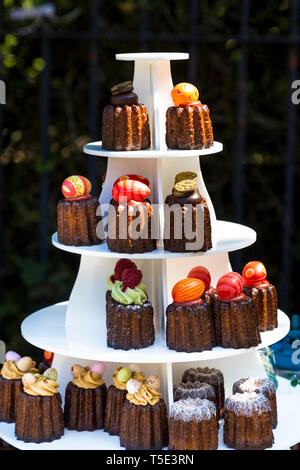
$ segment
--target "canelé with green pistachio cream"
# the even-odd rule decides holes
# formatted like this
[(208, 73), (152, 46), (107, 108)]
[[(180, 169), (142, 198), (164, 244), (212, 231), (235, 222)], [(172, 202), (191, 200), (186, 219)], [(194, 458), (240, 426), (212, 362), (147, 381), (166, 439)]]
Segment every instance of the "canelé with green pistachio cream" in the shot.
[(112, 348), (125, 350), (145, 348), (153, 344), (155, 340), (154, 321), (154, 312), (153, 307), (148, 298), (146, 285), (142, 281), (142, 273), (130, 259), (121, 259), (116, 264), (114, 274), (109, 277), (107, 283), (108, 290), (106, 294), (106, 314), (107, 336), (107, 345)]
[(64, 433), (64, 423), (61, 396), (58, 391), (59, 385), (57, 381), (57, 370), (50, 368), (45, 371), (43, 375), (30, 373), (25, 373), (22, 379), (23, 389), (20, 394), (16, 415), (16, 424), (15, 431), (17, 439), (27, 442), (33, 442), (37, 443), (46, 442), (50, 442), (61, 437)]
[(102, 377), (105, 367), (104, 362), (97, 362), (90, 366), (84, 367), (78, 364), (74, 364), (71, 369), (72, 379), (68, 384), (66, 389), (64, 415), (66, 427), (71, 430), (84, 431), (92, 431), (103, 428), (104, 424), (104, 416), (106, 404), (107, 388)]

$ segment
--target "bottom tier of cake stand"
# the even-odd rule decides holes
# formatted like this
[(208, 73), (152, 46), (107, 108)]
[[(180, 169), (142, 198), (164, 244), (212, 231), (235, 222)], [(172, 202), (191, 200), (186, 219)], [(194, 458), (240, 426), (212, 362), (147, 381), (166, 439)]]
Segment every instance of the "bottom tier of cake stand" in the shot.
[[(118, 436), (111, 436), (102, 430), (91, 432), (78, 432), (65, 430), (65, 434), (61, 439), (48, 443), (35, 444), (33, 443), (25, 443), (16, 439), (14, 432), (15, 425), (1, 422), (0, 425), (0, 438), (16, 448), (23, 450), (121, 450)], [(287, 450), (300, 441), (300, 429), (299, 425), (300, 419), (300, 409), (298, 405), (300, 398), (300, 387), (292, 388), (288, 380), (278, 377), (279, 386), (277, 392), (278, 414), (278, 427), (274, 431), (274, 435), (275, 441), (273, 447), (269, 450)], [(223, 444), (222, 430), (222, 426), (220, 426), (219, 437), (219, 450), (231, 450)]]

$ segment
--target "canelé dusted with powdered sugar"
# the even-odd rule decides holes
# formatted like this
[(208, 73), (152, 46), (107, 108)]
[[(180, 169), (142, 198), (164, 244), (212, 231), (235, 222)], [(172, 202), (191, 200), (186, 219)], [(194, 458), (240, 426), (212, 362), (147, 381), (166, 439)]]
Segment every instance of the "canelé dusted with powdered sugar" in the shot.
[(244, 392), (252, 393), (254, 392), (259, 394), (260, 393), (262, 394), (270, 400), (271, 409), (272, 413), (272, 427), (275, 428), (277, 427), (277, 408), (276, 391), (275, 384), (270, 380), (266, 378), (252, 377), (241, 379), (233, 384), (233, 394), (238, 393), (246, 393)]
[(213, 132), (210, 116), (210, 112), (208, 106), (198, 101), (199, 95), (197, 88), (188, 83), (180, 83), (174, 87), (171, 93), (174, 105), (167, 109), (166, 118), (166, 141), (168, 148), (177, 149), (188, 150), (208, 148), (212, 146), (214, 141)]
[(213, 387), (216, 397), (216, 404), (219, 415), (220, 413), (221, 415), (224, 407), (224, 399), (225, 395), (224, 386), (224, 378), (223, 373), (219, 370), (214, 368), (202, 367), (204, 368), (199, 367), (197, 368), (190, 368), (184, 371), (182, 378), (182, 382), (186, 384), (191, 383), (195, 383), (199, 382), (208, 384)]
[(109, 104), (103, 109), (102, 132), (102, 148), (108, 150), (133, 151), (150, 148), (150, 133), (148, 116), (146, 106), (138, 103), (138, 97), (133, 91), (132, 81), (127, 81), (114, 86), (111, 90), (112, 94)]
[(223, 434), (224, 443), (229, 447), (237, 449), (253, 450), (258, 449), (264, 449), (272, 447), (274, 440), (272, 429), (272, 416), (271, 407), (269, 399), (262, 394), (244, 392), (243, 394), (237, 393), (226, 399), (225, 404), (225, 412)]
[(216, 417), (216, 408), (213, 402), (206, 399), (202, 399), (198, 398), (194, 399), (190, 398), (174, 402), (171, 408), (169, 422), (169, 441), (168, 450), (216, 450), (218, 447), (218, 427)]

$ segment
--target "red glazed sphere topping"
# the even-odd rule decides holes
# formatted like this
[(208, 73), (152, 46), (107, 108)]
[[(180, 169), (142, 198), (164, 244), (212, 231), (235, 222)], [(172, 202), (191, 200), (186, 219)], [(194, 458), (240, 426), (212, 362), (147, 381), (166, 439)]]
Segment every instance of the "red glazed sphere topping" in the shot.
[(199, 279), (193, 278), (188, 278), (180, 281), (175, 284), (172, 290), (172, 295), (174, 302), (181, 303), (188, 302), (200, 299), (200, 298), (203, 293), (205, 289), (205, 285), (203, 281)]
[(230, 272), (222, 276), (219, 280), (216, 287), (217, 293), (221, 300), (227, 300), (232, 299), (238, 297), (242, 294), (243, 286), (243, 281), (242, 276), (238, 273), (234, 272)]
[(122, 278), (122, 274), (125, 269), (137, 269), (135, 263), (128, 259), (120, 259), (116, 264), (114, 272), (114, 279), (117, 280), (121, 280)]
[(113, 187), (112, 194), (113, 199), (118, 203), (124, 201), (124, 200), (128, 202), (132, 200), (139, 202), (144, 201), (150, 194), (150, 190), (149, 186), (145, 184), (140, 181), (127, 179), (128, 180), (121, 180), (116, 182)]
[(127, 174), (129, 175), (124, 175), (120, 177), (116, 180), (114, 184), (118, 183), (119, 181), (130, 180), (139, 181), (147, 186), (150, 184), (148, 179), (140, 175), (132, 174)]
[(199, 279), (203, 281), (205, 285), (205, 291), (209, 290), (211, 283), (211, 277), (209, 272), (208, 269), (203, 266), (196, 266), (189, 272), (187, 277), (190, 278), (195, 278)]
[(244, 268), (242, 274), (243, 280), (245, 285), (248, 286), (255, 286), (264, 283), (266, 280), (267, 273), (265, 267), (262, 262), (256, 261), (252, 261), (248, 263), (247, 263)]
[(125, 289), (128, 287), (132, 289), (139, 285), (142, 279), (142, 274), (141, 270), (137, 269), (125, 269), (122, 274), (123, 288)]
[(173, 88), (171, 92), (171, 96), (175, 106), (187, 105), (195, 102), (198, 101), (199, 93), (197, 88), (193, 85), (189, 83), (179, 83)]
[(86, 178), (82, 176), (76, 175), (72, 175), (64, 180), (61, 188), (62, 192), (66, 199), (67, 198), (73, 198), (85, 196), (89, 194), (91, 190), (91, 185), (90, 181)]
[(54, 357), (54, 353), (49, 351), (46, 351), (45, 349), (44, 354), (44, 358), (47, 363), (51, 365), (53, 361)]

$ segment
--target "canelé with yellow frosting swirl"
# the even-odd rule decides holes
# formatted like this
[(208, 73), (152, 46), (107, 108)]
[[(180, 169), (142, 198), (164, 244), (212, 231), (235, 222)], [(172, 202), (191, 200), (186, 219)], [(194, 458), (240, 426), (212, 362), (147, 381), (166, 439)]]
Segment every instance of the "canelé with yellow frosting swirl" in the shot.
[(27, 373), (22, 377), (23, 389), (20, 394), (16, 414), (16, 424), (15, 431), (17, 439), (26, 442), (32, 442), (37, 443), (46, 442), (50, 442), (61, 437), (64, 433), (64, 422), (61, 397), (58, 391), (57, 372), (51, 368), (46, 371), (43, 375)]
[[(15, 421), (16, 410), (19, 396), (22, 391), (22, 378), (26, 372), (34, 373), (38, 371), (35, 368), (35, 362), (29, 358), (21, 358), (17, 361), (6, 360), (2, 368), (0, 374), (0, 421), (4, 421), (9, 423)], [(17, 363), (19, 364), (23, 371), (18, 368)]]
[[(168, 442), (168, 426), (167, 409), (164, 401), (157, 389), (148, 385), (150, 377), (145, 384), (140, 384), (135, 393), (128, 392), (125, 399), (122, 411), (120, 435), (120, 440), (121, 446), (129, 450), (138, 449), (143, 449), (147, 450), (156, 449), (161, 449), (167, 446)], [(127, 384), (127, 389), (129, 389), (129, 380)]]
[[(142, 274), (130, 260), (123, 259), (118, 261), (115, 268), (115, 273), (109, 277), (107, 283), (108, 291), (106, 295), (106, 315), (107, 337), (107, 345), (112, 348), (125, 350), (145, 348), (153, 344), (155, 340), (154, 321), (154, 312), (153, 307), (148, 299), (146, 286), (142, 281)], [(130, 270), (128, 284), (126, 282), (126, 275)]]
[(105, 416), (104, 431), (109, 433), (111, 435), (120, 435), (120, 427), (122, 412), (123, 405), (126, 398), (127, 393), (126, 382), (131, 378), (135, 379), (143, 383), (144, 383), (146, 379), (144, 374), (142, 372), (138, 373), (127, 368), (122, 367), (118, 367), (113, 374), (113, 384), (108, 388), (106, 408), (105, 412)]
[(84, 431), (92, 431), (104, 428), (104, 416), (106, 403), (107, 389), (106, 385), (102, 379), (102, 375), (105, 367), (103, 363), (99, 362), (90, 367), (83, 367), (79, 365), (72, 366), (73, 381), (69, 382), (66, 389), (64, 415), (66, 427), (71, 430)]

